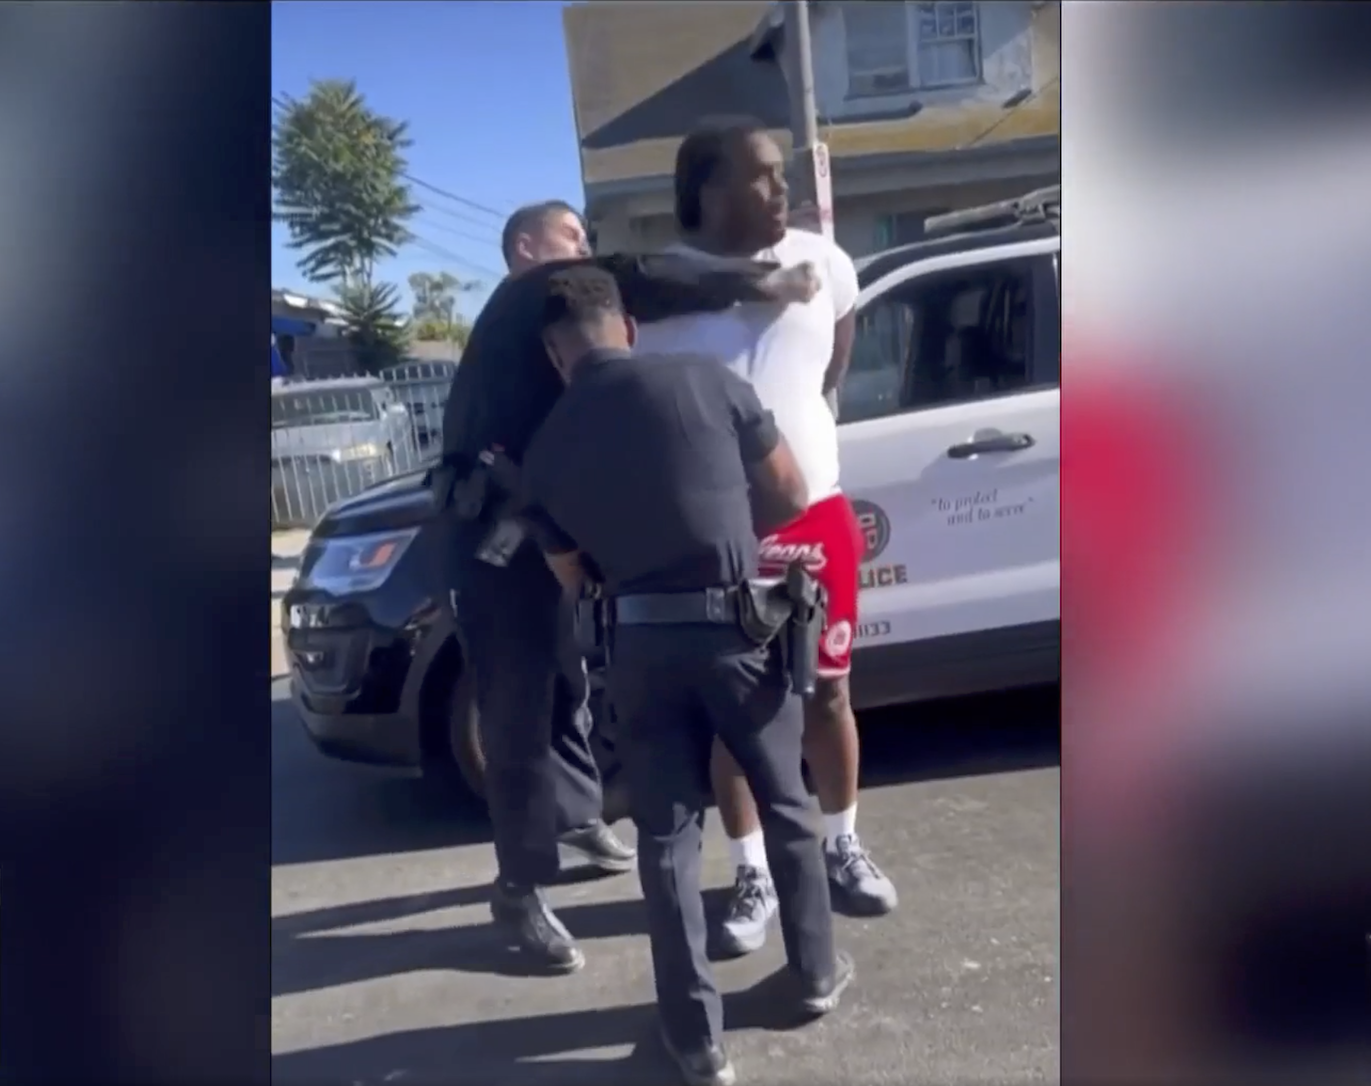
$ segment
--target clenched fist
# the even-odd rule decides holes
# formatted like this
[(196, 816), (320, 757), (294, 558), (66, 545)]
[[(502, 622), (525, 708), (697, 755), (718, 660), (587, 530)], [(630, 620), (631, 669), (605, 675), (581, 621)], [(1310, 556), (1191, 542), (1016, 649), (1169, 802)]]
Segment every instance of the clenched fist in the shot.
[(817, 269), (812, 262), (804, 262), (789, 268), (781, 268), (768, 273), (760, 280), (759, 285), (768, 295), (776, 301), (787, 303), (807, 302), (815, 296), (820, 288), (821, 284)]

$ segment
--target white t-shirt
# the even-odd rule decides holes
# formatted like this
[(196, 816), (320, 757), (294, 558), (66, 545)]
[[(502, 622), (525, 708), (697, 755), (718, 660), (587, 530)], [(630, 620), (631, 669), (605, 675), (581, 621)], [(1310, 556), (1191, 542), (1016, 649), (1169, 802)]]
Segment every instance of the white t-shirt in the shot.
[[(835, 323), (854, 309), (859, 291), (856, 271), (850, 256), (821, 234), (792, 229), (774, 246), (753, 257), (791, 267), (807, 261), (815, 265), (822, 285), (809, 303), (785, 305), (762, 303), (741, 304), (721, 313), (686, 316), (641, 326), (636, 350), (645, 353), (712, 355), (752, 383), (763, 406), (773, 412), (777, 425), (789, 443), (807, 483), (811, 504), (839, 493), (837, 424), (823, 395), (823, 379), (832, 359)], [(680, 243), (670, 251), (692, 253), (705, 262), (713, 257)]]

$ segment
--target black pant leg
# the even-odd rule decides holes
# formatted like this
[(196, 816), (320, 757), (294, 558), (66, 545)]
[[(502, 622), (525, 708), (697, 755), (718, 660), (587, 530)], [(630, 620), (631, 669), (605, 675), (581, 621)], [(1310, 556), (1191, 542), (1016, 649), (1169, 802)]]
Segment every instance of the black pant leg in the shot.
[(831, 902), (821, 840), (817, 832), (815, 804), (804, 783), (802, 771), (803, 704), (789, 691), (774, 642), (768, 649), (720, 654), (700, 692), (716, 732), (741, 768), (757, 801), (769, 865), (776, 890), (787, 961), (802, 976), (813, 981), (827, 977), (835, 966)]
[(540, 569), (552, 586), (539, 582), (539, 570), (517, 560), (503, 570), (472, 561), (458, 575), (457, 619), (468, 667), (473, 667), (481, 740), (486, 759), (486, 792), (500, 877), (523, 886), (545, 885), (554, 880), (559, 868), (556, 839), (558, 835), (557, 770), (552, 744), (558, 670), (557, 608), (561, 595), (547, 568)]
[(701, 885), (701, 846), (709, 783), (708, 768), (712, 736), (681, 670), (674, 674), (662, 665), (663, 631), (622, 631), (609, 672), (609, 691), (618, 718), (617, 737), (631, 796), (631, 811), (638, 833), (639, 874), (646, 905), (656, 993), (664, 1027), (677, 1050), (694, 1051), (706, 1043), (722, 1041), (722, 1004), (707, 956), (707, 933)]
[(559, 831), (563, 832), (584, 826), (602, 815), (603, 797), (599, 770), (592, 746), (592, 718), (588, 703), (589, 688), (583, 659), (575, 644), (572, 606), (564, 600), (559, 622), (559, 669), (554, 684), (552, 747)]

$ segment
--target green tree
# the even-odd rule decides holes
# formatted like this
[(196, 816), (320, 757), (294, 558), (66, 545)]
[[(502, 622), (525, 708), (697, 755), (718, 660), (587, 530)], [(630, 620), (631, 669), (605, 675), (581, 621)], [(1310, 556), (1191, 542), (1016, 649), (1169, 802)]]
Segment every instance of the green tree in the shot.
[(281, 99), (273, 131), (273, 169), (274, 217), (288, 227), (290, 247), (302, 253), (297, 265), (311, 281), (333, 284), (348, 323), (348, 336), (358, 346), (368, 370), (378, 368), (377, 358), (402, 355), (406, 336), (394, 286), (375, 281), (375, 264), (394, 255), (412, 236), (405, 225), (418, 210), (403, 179), (407, 164), (403, 153), (411, 144), (406, 123), (380, 115), (368, 107), (352, 81), (314, 81), (304, 99)]
[(471, 326), (457, 309), (457, 295), (478, 289), (481, 285), (479, 281), (464, 281), (447, 272), (432, 273), (418, 272), (409, 276), (408, 282), (414, 297), (411, 325), (414, 337), (419, 340), (453, 342), (465, 347)]
[(403, 359), (411, 333), (398, 316), (398, 291), (392, 284), (370, 284), (347, 282), (337, 288), (338, 299), (348, 330), (348, 337), (357, 351), (359, 363), (366, 372), (375, 373)]

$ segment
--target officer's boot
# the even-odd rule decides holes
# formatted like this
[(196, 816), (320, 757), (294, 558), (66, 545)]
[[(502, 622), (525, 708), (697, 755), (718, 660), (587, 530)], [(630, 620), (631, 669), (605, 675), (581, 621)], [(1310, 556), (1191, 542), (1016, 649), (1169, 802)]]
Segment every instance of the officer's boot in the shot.
[(685, 1086), (733, 1086), (736, 1081), (735, 1069), (721, 1046), (714, 1042), (690, 1051), (679, 1050), (672, 1041), (663, 1024), (661, 1038), (666, 1051), (677, 1067)]
[(604, 820), (594, 820), (586, 825), (572, 830), (558, 838), (561, 849), (576, 859), (606, 873), (619, 873), (631, 870), (636, 864), (636, 851), (621, 841)]
[(562, 974), (575, 972), (584, 966), (585, 959), (571, 935), (548, 905), (540, 889), (517, 886), (497, 879), (492, 892), (491, 911), (495, 923), (508, 937), (512, 946), (525, 956), (537, 970)]

